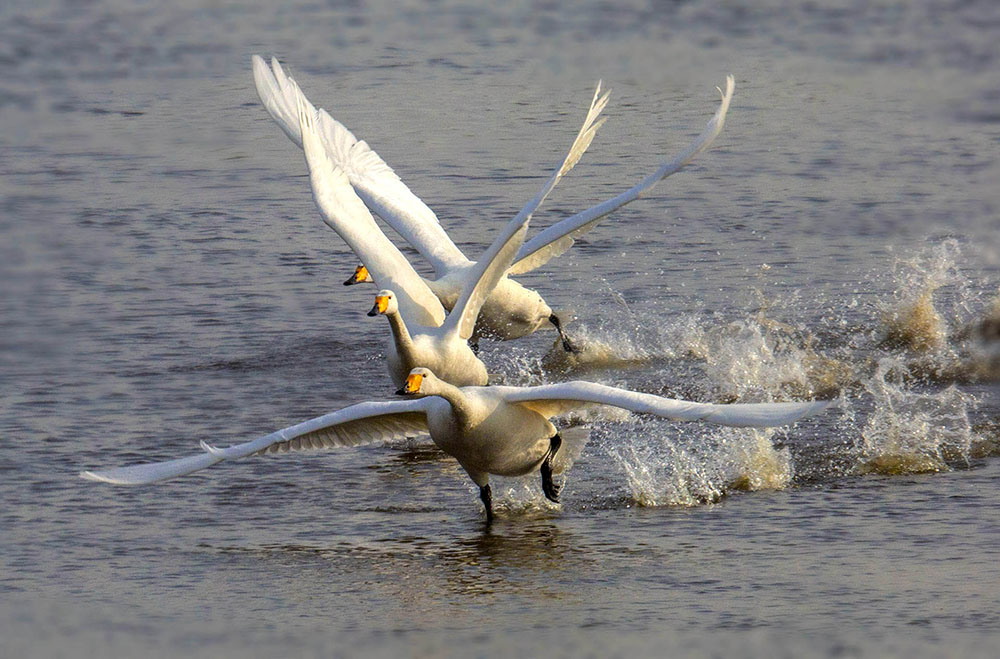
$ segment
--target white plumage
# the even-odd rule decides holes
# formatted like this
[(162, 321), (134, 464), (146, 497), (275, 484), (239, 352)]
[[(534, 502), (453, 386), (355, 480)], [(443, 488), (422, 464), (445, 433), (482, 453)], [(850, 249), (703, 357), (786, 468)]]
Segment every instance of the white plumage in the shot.
[[(304, 150), (314, 197), (326, 223), (340, 235), (362, 261), (380, 290), (371, 315), (387, 315), (393, 335), (389, 356), (390, 373), (400, 393), (416, 399), (356, 404), (241, 444), (219, 449), (202, 440), (202, 454), (168, 461), (80, 473), (83, 478), (117, 484), (147, 484), (185, 475), (223, 461), (256, 454), (361, 445), (429, 434), (436, 445), (459, 462), (479, 488), (488, 519), (493, 519), (489, 475), (514, 476), (540, 471), (544, 495), (557, 502), (560, 488), (552, 480), (575, 456), (587, 437), (586, 431), (565, 431), (565, 443), (550, 419), (586, 405), (606, 405), (673, 420), (760, 427), (784, 425), (827, 408), (829, 402), (718, 405), (671, 399), (583, 381), (529, 387), (485, 386), (487, 370), (468, 346), (478, 321), (503, 339), (529, 334), (547, 320), (559, 323), (541, 297), (509, 279), (507, 275), (527, 272), (563, 252), (607, 214), (636, 199), (708, 147), (722, 129), (735, 86), (729, 75), (719, 108), (700, 136), (683, 152), (621, 195), (562, 221), (524, 242), (531, 215), (588, 148), (602, 122), (598, 117), (608, 101), (599, 84), (584, 122), (567, 155), (536, 196), (507, 224), (477, 262), (467, 259), (449, 238), (432, 211), (415, 196), (377, 154), (324, 111), (315, 109), (274, 59), (269, 69), (261, 58), (253, 56), (254, 75), (262, 103), (286, 134)], [(435, 280), (423, 280), (377, 225), (370, 211), (376, 212), (435, 266)]]
[[(468, 270), (474, 265), (450, 239), (432, 210), (415, 195), (380, 157), (324, 110), (319, 117), (320, 133), (331, 160), (344, 171), (360, 198), (433, 265), (436, 277), (426, 283), (447, 309), (459, 298)], [(680, 155), (664, 164), (636, 186), (613, 198), (551, 226), (523, 245), (484, 303), (477, 321), (479, 331), (495, 338), (512, 339), (532, 333), (554, 318), (550, 308), (538, 293), (522, 286), (508, 276), (533, 270), (568, 249), (579, 236), (592, 229), (602, 218), (650, 191), (657, 182), (679, 170), (699, 153), (709, 147), (723, 127), (734, 89), (734, 79), (729, 75), (720, 106), (700, 136)], [(253, 72), (259, 97), (273, 119), (293, 142), (302, 147), (302, 138), (295, 107), (300, 98), (308, 107), (312, 106), (274, 58), (270, 67), (256, 54), (253, 58)], [(568, 155), (536, 197), (526, 205), (519, 215), (534, 212), (561, 177), (573, 167), (590, 144), (602, 121), (598, 119), (608, 100), (608, 92), (602, 95), (599, 83), (584, 123)]]
[(788, 424), (826, 409), (831, 402), (747, 404), (719, 405), (672, 399), (581, 381), (532, 387), (486, 386), (457, 387), (438, 378), (427, 368), (414, 368), (399, 393), (421, 397), (415, 400), (360, 403), (241, 444), (221, 449), (202, 442), (204, 454), (170, 461), (81, 473), (84, 478), (116, 484), (146, 484), (184, 475), (226, 460), (267, 452), (340, 447), (428, 434), (439, 448), (454, 457), (481, 489), (489, 518), (489, 475), (516, 476), (542, 469), (546, 460), (558, 458), (559, 445), (552, 443), (558, 432), (549, 419), (589, 404), (607, 405), (677, 421), (694, 421), (733, 426), (768, 427)]

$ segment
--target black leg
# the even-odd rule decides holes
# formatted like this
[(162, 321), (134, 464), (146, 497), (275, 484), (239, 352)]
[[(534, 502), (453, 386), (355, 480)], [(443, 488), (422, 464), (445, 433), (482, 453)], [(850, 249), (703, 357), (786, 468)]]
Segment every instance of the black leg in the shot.
[(578, 350), (572, 343), (569, 338), (564, 332), (559, 319), (557, 315), (553, 313), (550, 315), (549, 320), (556, 328), (562, 341), (562, 344), (564, 351), (572, 353), (578, 352)]
[(541, 467), (542, 487), (544, 495), (551, 501), (555, 503), (559, 503), (559, 496), (561, 489), (561, 485), (556, 484), (553, 479), (552, 466), (552, 460), (559, 449), (562, 442), (560, 435), (558, 433), (550, 439), (550, 449), (542, 463)]
[(487, 483), (486, 485), (480, 487), (480, 496), (485, 508), (487, 525), (491, 524), (493, 520), (491, 485)]

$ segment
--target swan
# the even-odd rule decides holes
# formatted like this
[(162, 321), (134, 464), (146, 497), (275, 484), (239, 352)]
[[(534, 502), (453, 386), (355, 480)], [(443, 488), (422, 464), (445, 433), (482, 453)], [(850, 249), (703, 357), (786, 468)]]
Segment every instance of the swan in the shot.
[(486, 368), (474, 353), (468, 342), (483, 301), (509, 266), (514, 255), (523, 242), (531, 212), (520, 214), (508, 223), (470, 272), (460, 297), (447, 315), (438, 299), (398, 249), (382, 233), (368, 209), (354, 191), (345, 173), (333, 163), (322, 143), (317, 126), (319, 115), (315, 109), (307, 108), (300, 95), (297, 107), (304, 150), (313, 196), (326, 224), (336, 231), (368, 266), (372, 279), (382, 285), (393, 286), (380, 291), (370, 315), (382, 314), (388, 316), (392, 339), (388, 346), (387, 361), (390, 377), (397, 386), (401, 385), (412, 368), (422, 366), (434, 368), (445, 380), (460, 385), (485, 385), (489, 379)]
[(147, 484), (192, 473), (225, 460), (266, 453), (350, 446), (429, 434), (434, 443), (459, 463), (479, 488), (488, 524), (493, 518), (490, 475), (515, 476), (540, 471), (544, 496), (558, 503), (560, 488), (552, 478), (558, 470), (556, 455), (565, 450), (561, 436), (549, 419), (590, 404), (607, 405), (678, 421), (698, 421), (733, 426), (768, 427), (788, 424), (826, 409), (833, 401), (751, 404), (708, 404), (673, 399), (582, 381), (527, 387), (505, 386), (457, 387), (442, 380), (426, 367), (413, 368), (397, 394), (411, 398), (407, 400), (359, 403), (240, 444), (221, 449), (202, 441), (203, 454), (157, 463), (150, 463), (79, 473), (85, 479), (123, 485)]
[[(548, 322), (556, 327), (566, 349), (570, 348), (559, 319), (538, 293), (524, 287), (508, 276), (529, 272), (563, 253), (582, 235), (593, 228), (603, 217), (647, 193), (662, 179), (680, 170), (698, 154), (708, 148), (722, 130), (734, 90), (734, 78), (729, 75), (724, 93), (720, 88), (721, 105), (696, 140), (677, 156), (666, 162), (638, 184), (613, 198), (552, 225), (524, 244), (482, 307), (477, 323), (476, 334), (504, 340), (516, 338), (532, 333)], [(426, 282), (447, 309), (458, 299), (465, 272), (475, 266), (448, 237), (432, 210), (418, 198), (364, 141), (360, 141), (345, 127), (324, 112), (322, 119), (322, 133), (332, 160), (345, 170), (353, 187), (364, 202), (432, 264), (436, 277)], [(270, 68), (258, 54), (252, 57), (255, 84), (260, 100), (270, 115), (289, 138), (301, 147), (302, 141), (294, 110), (299, 93), (276, 58), (272, 58)], [(600, 96), (599, 85), (586, 120), (594, 122), (594, 131), (601, 124), (595, 120), (606, 104), (608, 95)], [(363, 262), (354, 275), (346, 281), (346, 285), (367, 281), (362, 272), (367, 264)]]
[[(404, 227), (402, 235), (433, 262), (437, 279), (424, 281), (446, 308), (451, 309), (461, 297), (462, 291), (478, 269), (478, 263), (466, 258), (441, 227), (432, 211), (415, 196), (365, 142), (359, 141), (324, 110), (319, 110), (319, 129), (330, 160), (346, 174), (355, 191), (368, 206), (399, 231)], [(512, 338), (532, 333), (547, 322), (552, 322), (562, 338), (568, 351), (571, 347), (558, 318), (538, 294), (507, 278), (503, 271), (479, 313), (485, 312), (486, 327), (507, 327)], [(273, 73), (258, 55), (253, 57), (253, 71), (259, 96), (271, 115), (293, 142), (302, 147), (303, 139), (294, 108), (301, 103), (311, 110), (315, 109), (292, 78), (285, 75), (276, 59), (272, 60), (274, 68)], [(575, 166), (592, 141), (603, 120), (600, 115), (608, 101), (609, 93), (602, 94), (599, 82), (584, 122), (567, 155), (537, 195), (524, 206), (515, 218), (527, 218), (537, 209), (562, 177)], [(421, 226), (413, 225), (414, 213), (422, 216)], [(386, 218), (402, 218), (398, 223)], [(503, 316), (497, 319), (497, 306)], [(474, 343), (480, 334), (474, 333)]]

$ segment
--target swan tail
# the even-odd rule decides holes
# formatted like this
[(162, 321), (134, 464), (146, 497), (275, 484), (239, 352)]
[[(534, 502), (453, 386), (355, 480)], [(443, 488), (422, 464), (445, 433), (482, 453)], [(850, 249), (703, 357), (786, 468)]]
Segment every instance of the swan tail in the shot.
[(558, 430), (562, 443), (553, 460), (553, 474), (561, 474), (568, 470), (581, 456), (590, 438), (591, 429), (583, 426), (576, 426)]

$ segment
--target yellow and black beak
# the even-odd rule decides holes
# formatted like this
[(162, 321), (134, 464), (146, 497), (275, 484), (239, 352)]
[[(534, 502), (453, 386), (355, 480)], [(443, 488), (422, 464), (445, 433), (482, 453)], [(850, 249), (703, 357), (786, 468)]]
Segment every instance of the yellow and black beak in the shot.
[(388, 305), (388, 296), (378, 295), (380, 296), (376, 296), (375, 303), (371, 310), (367, 314), (368, 316), (373, 317), (380, 314), (384, 314), (386, 312)]
[(418, 373), (411, 373), (402, 387), (394, 393), (398, 395), (413, 395), (419, 393), (423, 377), (423, 375)]
[(348, 286), (365, 282), (371, 281), (367, 268), (363, 265), (359, 265), (356, 269), (354, 273), (349, 279), (345, 281), (343, 285)]

